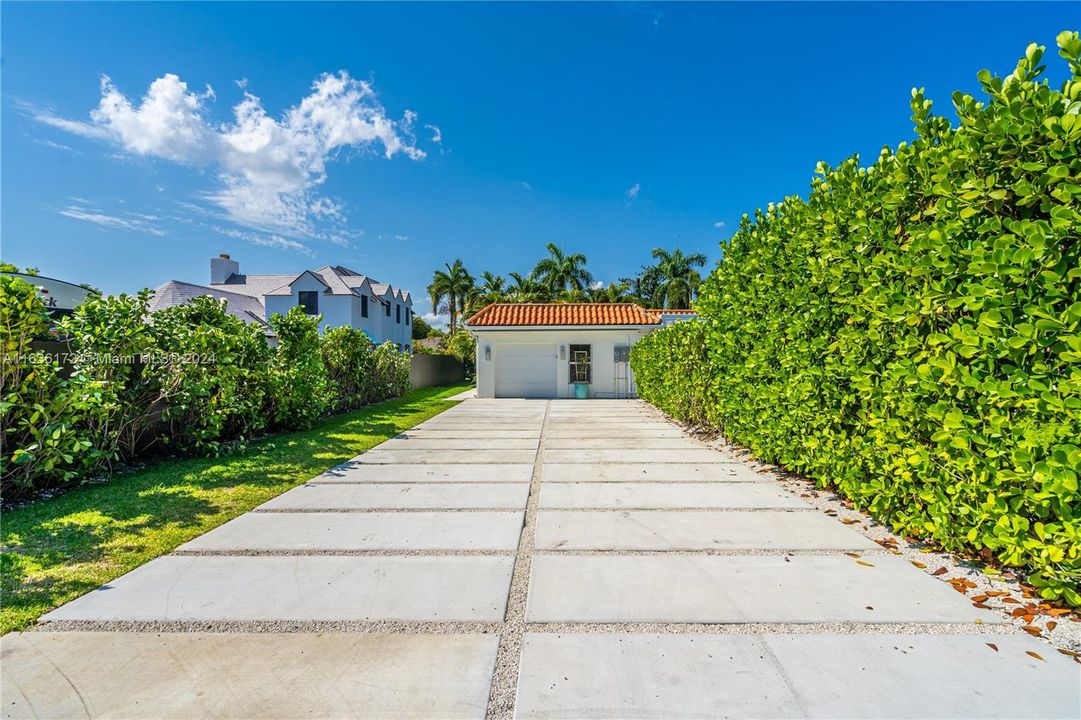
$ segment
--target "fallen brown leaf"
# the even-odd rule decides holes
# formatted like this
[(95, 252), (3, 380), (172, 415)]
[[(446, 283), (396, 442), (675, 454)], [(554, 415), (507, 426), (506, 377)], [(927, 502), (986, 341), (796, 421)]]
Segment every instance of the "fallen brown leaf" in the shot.
[(999, 651), (997, 645), (993, 643), (984, 643), (993, 650), (997, 652)]
[(1049, 632), (1054, 630), (1057, 626), (1057, 622), (1055, 621), (1048, 621), (1046, 624), (1046, 628)]
[(1057, 650), (1059, 653), (1075, 658), (1081, 658), (1081, 653), (1061, 648)]
[(1024, 625), (1021, 629), (1036, 637), (1042, 636), (1042, 632), (1039, 627), (1028, 625)]
[(857, 564), (869, 567), (875, 567), (872, 563), (866, 562), (858, 559)]
[(948, 571), (946, 567), (940, 567), (940, 568), (936, 570), (931, 574), (934, 576), (940, 576), (947, 573)]
[(1032, 657), (1041, 661), (1046, 662), (1046, 661), (1042, 656), (1037, 653), (1033, 651), (1026, 651), (1026, 654)]
[(914, 560), (910, 560), (911, 563), (918, 568), (923, 569), (927, 568), (926, 564)]
[(974, 597), (973, 595), (972, 600), (976, 602), (983, 602), (987, 600), (989, 595), (985, 593)]
[(990, 609), (990, 607), (982, 602), (974, 602), (972, 606), (983, 609)]
[(855, 558), (860, 558), (862, 555), (859, 553), (849, 552), (844, 553), (848, 556)]

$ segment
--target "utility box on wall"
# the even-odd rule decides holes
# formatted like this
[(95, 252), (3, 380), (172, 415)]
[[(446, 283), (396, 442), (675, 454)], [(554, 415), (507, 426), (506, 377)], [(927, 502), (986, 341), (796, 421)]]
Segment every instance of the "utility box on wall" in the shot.
[(614, 348), (614, 362), (619, 363), (629, 363), (629, 357), (630, 347), (627, 345), (616, 345)]

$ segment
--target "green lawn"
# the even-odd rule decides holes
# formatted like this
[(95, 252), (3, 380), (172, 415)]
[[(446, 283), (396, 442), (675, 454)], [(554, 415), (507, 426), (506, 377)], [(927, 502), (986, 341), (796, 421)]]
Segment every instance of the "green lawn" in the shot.
[(405, 396), (321, 421), (309, 431), (275, 435), (250, 445), (246, 451), (222, 458), (196, 458), (165, 461), (119, 476), (107, 483), (82, 488), (3, 513), (0, 572), (0, 635), (32, 624), (40, 615), (125, 573), (326, 470), (455, 405), (445, 399), (470, 387), (463, 385), (417, 390)]

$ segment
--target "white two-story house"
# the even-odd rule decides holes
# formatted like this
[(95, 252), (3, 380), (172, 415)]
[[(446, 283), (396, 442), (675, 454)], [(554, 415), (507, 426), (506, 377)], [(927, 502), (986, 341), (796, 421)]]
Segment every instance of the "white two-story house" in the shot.
[(243, 320), (262, 324), (272, 336), (267, 321), (274, 313), (286, 314), (293, 306), (301, 306), (309, 315), (321, 315), (320, 332), (345, 325), (361, 330), (376, 344), (390, 341), (403, 350), (411, 349), (413, 313), (412, 299), (409, 293), (341, 266), (328, 266), (287, 275), (247, 275), (241, 273), (239, 263), (226, 254), (210, 260), (210, 284), (205, 286), (172, 280), (155, 289), (151, 309), (155, 311), (186, 302), (197, 296), (207, 295), (226, 300), (228, 311)]

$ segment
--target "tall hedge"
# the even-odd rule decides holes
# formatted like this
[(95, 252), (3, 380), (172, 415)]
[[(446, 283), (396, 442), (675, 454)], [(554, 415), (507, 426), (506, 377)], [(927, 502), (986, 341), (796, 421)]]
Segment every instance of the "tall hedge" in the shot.
[(921, 89), (912, 93), (916, 138), (862, 169), (857, 156), (833, 168), (820, 164), (807, 200), (794, 196), (744, 219), (696, 302), (702, 320), (659, 330), (634, 347), (632, 363), (642, 397), (679, 417), (709, 423), (759, 455), (832, 486), (901, 533), (1025, 569), (1042, 596), (1081, 606), (1081, 296), (1081, 39), (1066, 31), (1057, 40), (1073, 76), (1057, 91), (1040, 79), (1042, 48), (1032, 44), (1008, 78), (978, 73), (986, 99), (954, 93), (958, 125), (934, 114)]
[[(92, 296), (54, 328), (36, 288), (20, 279), (0, 275), (0, 342), (3, 348), (0, 381), (0, 492), (6, 500), (26, 497), (41, 489), (78, 481), (157, 454), (216, 454), (269, 429), (305, 428), (330, 409), (346, 409), (404, 394), (409, 388), (410, 356), (389, 343), (375, 348), (364, 334), (347, 328), (318, 336), (318, 318), (307, 316), (299, 307), (270, 319), (280, 346), (269, 347), (261, 326), (246, 323), (227, 313), (225, 302), (207, 296), (152, 314), (149, 310), (149, 290), (134, 295)], [(36, 351), (32, 343), (57, 334), (65, 339), (64, 353)]]

